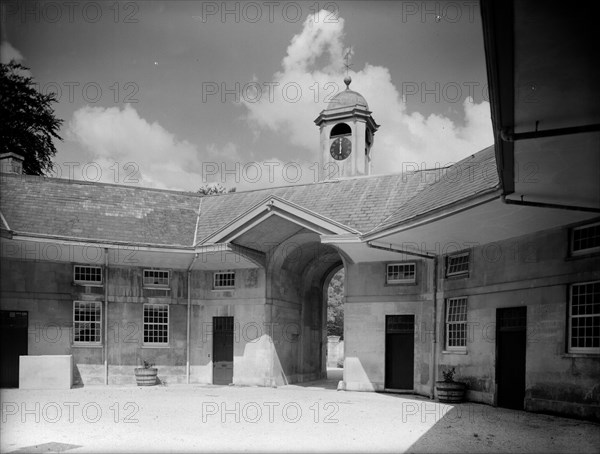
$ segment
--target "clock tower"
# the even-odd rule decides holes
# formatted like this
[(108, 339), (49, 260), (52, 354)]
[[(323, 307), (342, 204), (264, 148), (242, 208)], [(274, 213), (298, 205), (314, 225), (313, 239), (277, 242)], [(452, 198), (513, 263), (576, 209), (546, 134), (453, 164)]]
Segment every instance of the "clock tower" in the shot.
[(344, 80), (347, 89), (335, 95), (314, 122), (320, 129), (320, 174), (322, 180), (367, 175), (371, 174), (371, 151), (374, 140), (374, 134), (379, 127), (372, 117), (365, 98), (357, 92), (349, 89), (351, 79), (348, 75)]

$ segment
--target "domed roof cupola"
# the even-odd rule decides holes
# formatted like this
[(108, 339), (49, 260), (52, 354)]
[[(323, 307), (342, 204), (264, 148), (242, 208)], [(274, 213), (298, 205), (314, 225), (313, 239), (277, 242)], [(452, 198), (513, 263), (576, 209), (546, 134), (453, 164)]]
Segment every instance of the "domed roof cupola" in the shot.
[(345, 107), (352, 107), (357, 106), (364, 109), (364, 110), (368, 110), (368, 105), (364, 97), (359, 93), (348, 88), (352, 80), (351, 77), (348, 76), (343, 80), (346, 85), (346, 89), (340, 92), (334, 96), (328, 104), (327, 110)]
[(335, 179), (341, 177), (352, 177), (368, 175), (371, 173), (371, 149), (374, 142), (374, 135), (379, 127), (371, 115), (366, 99), (359, 93), (350, 89), (351, 78), (347, 75), (344, 81), (346, 89), (336, 94), (314, 122), (320, 128), (321, 168), (320, 179)]

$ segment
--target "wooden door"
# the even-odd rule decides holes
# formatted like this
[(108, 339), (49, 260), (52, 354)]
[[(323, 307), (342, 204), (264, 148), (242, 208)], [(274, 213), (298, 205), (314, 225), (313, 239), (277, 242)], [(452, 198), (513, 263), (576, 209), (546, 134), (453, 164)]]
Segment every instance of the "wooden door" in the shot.
[(213, 317), (213, 384), (227, 385), (233, 383), (233, 351), (234, 317)]
[(414, 315), (386, 315), (386, 322), (385, 363), (385, 388), (392, 389), (412, 390), (414, 385), (413, 381), (414, 373)]
[(497, 308), (496, 352), (497, 350), (496, 367), (497, 399), (497, 406), (514, 409), (524, 409), (526, 361), (526, 347), (527, 307)]
[(19, 356), (28, 354), (28, 312), (24, 311), (0, 311), (1, 322), (0, 323), (0, 358), (1, 362), (0, 373), (0, 387), (4, 388), (19, 387)]

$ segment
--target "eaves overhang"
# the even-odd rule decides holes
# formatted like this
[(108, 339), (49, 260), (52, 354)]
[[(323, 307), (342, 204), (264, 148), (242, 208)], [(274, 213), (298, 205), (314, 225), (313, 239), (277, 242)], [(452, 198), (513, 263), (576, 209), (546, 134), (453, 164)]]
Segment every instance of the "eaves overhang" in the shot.
[(276, 196), (269, 196), (248, 210), (198, 243), (200, 245), (219, 243), (228, 243), (232, 242), (242, 235), (271, 217), (276, 216), (320, 235), (333, 234), (358, 234), (359, 231), (293, 203)]

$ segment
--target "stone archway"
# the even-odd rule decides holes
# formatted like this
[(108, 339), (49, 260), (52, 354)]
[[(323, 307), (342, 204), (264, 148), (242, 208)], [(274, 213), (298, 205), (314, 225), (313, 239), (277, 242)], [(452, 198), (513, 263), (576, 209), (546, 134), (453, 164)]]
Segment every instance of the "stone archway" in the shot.
[(323, 289), (331, 278), (333, 272), (344, 266), (344, 259), (334, 247), (322, 244), (318, 234), (306, 232), (294, 235), (269, 253), (267, 265), (267, 313), (265, 317), (283, 335), (274, 337), (274, 379), (276, 384), (282, 384), (322, 379), (327, 378), (326, 357), (327, 342), (326, 321), (327, 300)]

